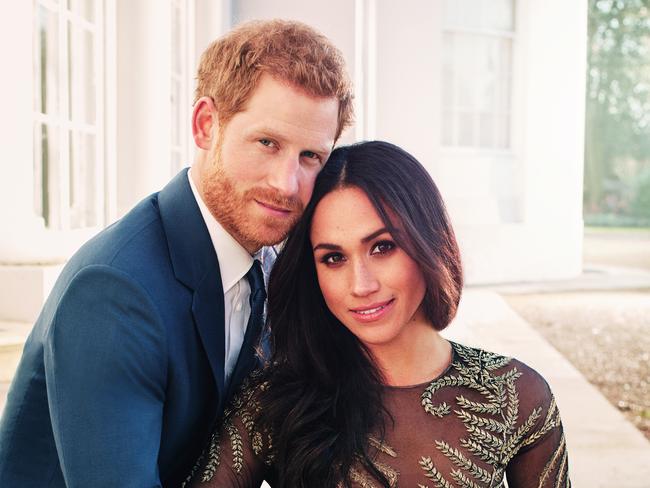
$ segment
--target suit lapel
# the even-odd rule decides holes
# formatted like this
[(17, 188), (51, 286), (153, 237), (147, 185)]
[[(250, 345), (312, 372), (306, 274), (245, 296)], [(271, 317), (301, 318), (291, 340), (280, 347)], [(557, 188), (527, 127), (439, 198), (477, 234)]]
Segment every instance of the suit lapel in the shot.
[[(204, 349), (208, 359), (216, 386), (219, 392), (224, 393), (224, 356), (225, 352), (224, 337), (224, 299), (218, 260), (206, 226), (188, 180), (187, 169), (183, 169), (158, 195), (158, 204), (167, 239), (170, 257), (176, 278), (193, 291), (192, 314)], [(220, 404), (224, 395), (220, 395)]]
[[(216, 272), (207, 273), (203, 281), (194, 291), (192, 307), (192, 313), (211, 367), (216, 384), (220, 392), (224, 392), (224, 367), (225, 357), (224, 322), (224, 301), (220, 275), (217, 268)], [(219, 285), (218, 295), (215, 295), (215, 280)], [(220, 398), (220, 402), (224, 399)]]

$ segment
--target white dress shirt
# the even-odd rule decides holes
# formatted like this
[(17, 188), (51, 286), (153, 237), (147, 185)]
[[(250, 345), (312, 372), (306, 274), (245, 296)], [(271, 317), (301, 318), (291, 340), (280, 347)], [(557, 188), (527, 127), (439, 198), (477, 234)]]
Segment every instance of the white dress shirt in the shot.
[[(224, 296), (225, 325), (224, 330), (225, 345), (224, 380), (227, 385), (236, 364), (238, 356), (242, 346), (251, 310), (249, 301), (250, 287), (246, 275), (253, 263), (254, 258), (229, 234), (213, 216), (203, 201), (191, 177), (191, 168), (188, 175), (191, 188), (209, 232), (218, 259)], [(265, 254), (261, 251), (255, 257)]]

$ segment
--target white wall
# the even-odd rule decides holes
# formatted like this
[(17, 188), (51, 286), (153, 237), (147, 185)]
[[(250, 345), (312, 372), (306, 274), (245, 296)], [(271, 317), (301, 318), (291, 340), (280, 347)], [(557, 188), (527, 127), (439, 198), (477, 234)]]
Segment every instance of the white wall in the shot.
[(518, 39), (521, 44), (520, 67), (520, 92), (516, 98), (518, 126), (515, 156), (522, 168), (523, 220), (520, 224), (494, 225), (461, 225), (460, 230), (469, 276), (475, 282), (527, 281), (568, 278), (580, 274), (582, 249), (582, 191), (587, 22), (587, 0), (568, 2), (557, 0), (520, 2)]

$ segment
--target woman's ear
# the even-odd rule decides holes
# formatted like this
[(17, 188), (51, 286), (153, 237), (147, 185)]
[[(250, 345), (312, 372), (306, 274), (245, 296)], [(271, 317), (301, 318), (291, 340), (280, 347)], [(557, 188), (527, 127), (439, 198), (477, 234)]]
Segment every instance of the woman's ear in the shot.
[(215, 130), (218, 125), (218, 118), (216, 108), (213, 101), (210, 97), (204, 96), (197, 100), (194, 106), (192, 117), (192, 131), (194, 140), (197, 147), (206, 150), (210, 150), (214, 137), (219, 133)]

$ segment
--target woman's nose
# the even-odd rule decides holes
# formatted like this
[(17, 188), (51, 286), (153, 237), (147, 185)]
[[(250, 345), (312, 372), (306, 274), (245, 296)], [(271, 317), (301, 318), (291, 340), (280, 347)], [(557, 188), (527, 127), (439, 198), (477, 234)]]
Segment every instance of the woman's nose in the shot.
[(361, 260), (354, 264), (353, 276), (352, 291), (353, 295), (362, 297), (367, 296), (379, 290), (379, 282), (372, 270), (366, 263)]

